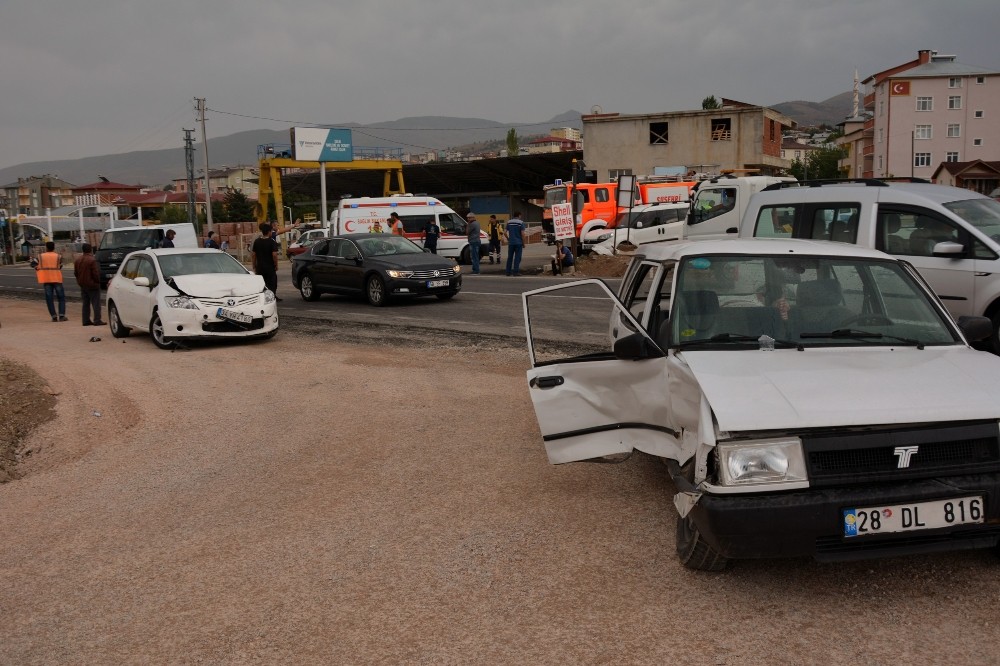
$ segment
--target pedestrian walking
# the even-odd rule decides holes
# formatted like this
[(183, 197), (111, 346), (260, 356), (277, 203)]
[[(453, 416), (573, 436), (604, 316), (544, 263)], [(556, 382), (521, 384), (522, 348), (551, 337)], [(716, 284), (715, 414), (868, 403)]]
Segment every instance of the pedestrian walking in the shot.
[(404, 236), (404, 226), (402, 221), (396, 212), (392, 212), (390, 215), (389, 226), (393, 235)]
[(525, 237), (525, 224), (520, 218), (521, 214), (519, 211), (515, 211), (505, 227), (505, 237), (508, 243), (508, 254), (505, 273), (508, 276), (519, 276), (519, 268), (523, 252)]
[(502, 242), (504, 227), (503, 223), (497, 219), (496, 215), (490, 215), (488, 223), (487, 233), (489, 238), (489, 246), (488, 250), (490, 263), (493, 264), (495, 254), (495, 263), (499, 265), (501, 262), (501, 256)]
[(263, 221), (259, 226), (261, 236), (255, 240), (252, 246), (252, 265), (255, 273), (263, 277), (266, 287), (274, 293), (276, 301), (283, 300), (277, 296), (277, 269), (279, 245), (271, 236), (272, 225)]
[(467, 235), (472, 266), (471, 274), (476, 275), (480, 274), (481, 227), (474, 214), (470, 212), (466, 218), (468, 222), (467, 229)]
[(173, 240), (176, 234), (176, 233), (173, 229), (169, 229), (166, 233), (164, 239), (161, 244), (161, 248), (174, 248), (175, 246)]
[(74, 274), (81, 291), (83, 304), (82, 311), (82, 326), (89, 326), (94, 325), (99, 326), (105, 325), (101, 318), (101, 305), (100, 272), (98, 263), (93, 253), (93, 247), (88, 243), (82, 243), (82, 254), (74, 261)]
[[(48, 310), (53, 322), (58, 321), (69, 321), (65, 315), (66, 310), (62, 271), (62, 256), (55, 252), (55, 243), (48, 240), (45, 244), (46, 251), (36, 260), (32, 260), (31, 264), (35, 269), (38, 282), (43, 285)], [(58, 313), (55, 305), (58, 300)]]
[(204, 244), (204, 248), (215, 249), (219, 249), (219, 245), (217, 241), (213, 238), (214, 234), (214, 231), (207, 231), (207, 237)]
[(423, 246), (433, 254), (437, 254), (437, 245), (441, 232), (440, 227), (437, 223), (433, 215), (424, 228), (423, 239)]

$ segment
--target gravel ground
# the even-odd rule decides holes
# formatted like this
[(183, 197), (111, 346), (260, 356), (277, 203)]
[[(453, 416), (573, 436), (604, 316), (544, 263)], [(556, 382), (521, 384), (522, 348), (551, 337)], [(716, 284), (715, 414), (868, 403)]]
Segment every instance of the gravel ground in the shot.
[(683, 570), (674, 557), (672, 489), (659, 462), (637, 454), (623, 464), (551, 466), (546, 460), (524, 382), (526, 351), (486, 337), (449, 348), (444, 337), (356, 329), (347, 334), (287, 325), (273, 341), (162, 352), (145, 335), (115, 341), (107, 331), (49, 322), (41, 302), (0, 300), (0, 357), (28, 364), (57, 396), (56, 415), (21, 442), (21, 477), (0, 487), (0, 664), (242, 663), (809, 664), (996, 664), (1000, 658), (1000, 579), (995, 553), (976, 552), (831, 565), (806, 560), (741, 562), (719, 575)]

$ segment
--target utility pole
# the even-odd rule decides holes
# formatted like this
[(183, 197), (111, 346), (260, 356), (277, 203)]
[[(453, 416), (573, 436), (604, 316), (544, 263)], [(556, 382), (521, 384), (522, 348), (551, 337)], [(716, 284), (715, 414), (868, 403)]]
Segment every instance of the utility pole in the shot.
[(183, 129), (185, 136), (185, 159), (187, 190), (187, 200), (188, 222), (197, 227), (197, 223), (195, 203), (195, 185), (193, 159), (193, 129)]
[(205, 98), (194, 98), (196, 102), (199, 115), (199, 120), (201, 124), (201, 129), (204, 157), (205, 182), (206, 200), (206, 209), (207, 231), (214, 231), (213, 219), (212, 218), (209, 161), (205, 123)]

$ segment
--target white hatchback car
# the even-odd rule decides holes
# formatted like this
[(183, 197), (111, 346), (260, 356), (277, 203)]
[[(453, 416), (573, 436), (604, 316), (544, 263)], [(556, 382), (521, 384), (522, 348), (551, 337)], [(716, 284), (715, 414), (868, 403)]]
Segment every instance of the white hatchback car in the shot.
[(171, 349), (180, 339), (271, 337), (277, 332), (279, 324), (274, 295), (265, 285), (262, 277), (251, 273), (228, 254), (214, 249), (149, 249), (129, 254), (108, 286), (107, 299), (109, 323), (113, 336), (120, 338), (127, 337), (132, 329), (148, 331), (154, 343), (162, 349)]
[(694, 569), (719, 570), (731, 559), (804, 556), (835, 560), (997, 546), (1000, 542), (1000, 358), (971, 348), (967, 341), (990, 335), (990, 320), (978, 316), (953, 320), (911, 265), (883, 253), (845, 244), (799, 240), (727, 240), (647, 244), (633, 260), (616, 297), (601, 280), (591, 279), (530, 291), (523, 295), (531, 364), (526, 377), (549, 461), (563, 463), (643, 452), (664, 459), (676, 489), (676, 550), (683, 564)]

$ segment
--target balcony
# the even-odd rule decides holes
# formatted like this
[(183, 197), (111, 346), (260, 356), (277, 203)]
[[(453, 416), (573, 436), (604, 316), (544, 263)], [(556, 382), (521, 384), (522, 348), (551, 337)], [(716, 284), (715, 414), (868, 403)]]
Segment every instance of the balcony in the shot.
[(873, 91), (872, 93), (865, 95), (863, 104), (865, 110), (874, 110), (875, 106), (875, 94)]

